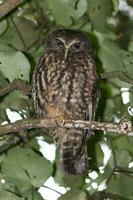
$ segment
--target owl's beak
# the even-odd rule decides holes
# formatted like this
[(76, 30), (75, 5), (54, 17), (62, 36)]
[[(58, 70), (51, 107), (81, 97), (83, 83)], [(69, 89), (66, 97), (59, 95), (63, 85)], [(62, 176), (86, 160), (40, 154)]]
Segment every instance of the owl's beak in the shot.
[(69, 47), (65, 47), (65, 52), (64, 59), (66, 59), (68, 55)]

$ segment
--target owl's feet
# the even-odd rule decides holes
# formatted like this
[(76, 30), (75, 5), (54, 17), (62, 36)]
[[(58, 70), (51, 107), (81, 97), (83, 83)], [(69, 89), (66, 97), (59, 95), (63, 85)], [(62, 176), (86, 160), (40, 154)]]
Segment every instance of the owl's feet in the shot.
[(64, 126), (67, 121), (71, 119), (71, 117), (69, 116), (63, 115), (61, 115), (57, 117), (56, 116), (55, 121), (58, 126)]

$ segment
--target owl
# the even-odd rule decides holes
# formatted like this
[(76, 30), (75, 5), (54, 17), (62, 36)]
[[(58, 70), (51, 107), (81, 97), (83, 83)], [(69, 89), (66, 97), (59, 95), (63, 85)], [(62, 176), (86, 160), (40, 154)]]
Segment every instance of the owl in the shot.
[[(94, 120), (98, 102), (99, 97), (98, 80), (98, 76), (96, 72), (96, 66), (91, 54), (91, 48), (90, 41), (86, 35), (79, 31), (71, 30), (60, 29), (52, 32), (48, 37), (46, 43), (45, 51), (38, 63), (33, 75), (33, 91), (32, 91), (35, 110), (38, 118), (42, 118), (47, 119), (63, 116), (63, 118), (78, 120)], [(60, 164), (63, 171), (68, 174), (75, 175), (82, 175), (86, 174), (88, 169), (87, 148), (86, 144), (89, 137), (91, 133), (91, 130), (85, 130), (78, 128), (72, 128), (58, 127), (53, 130), (51, 130), (51, 134), (59, 147), (60, 155)]]

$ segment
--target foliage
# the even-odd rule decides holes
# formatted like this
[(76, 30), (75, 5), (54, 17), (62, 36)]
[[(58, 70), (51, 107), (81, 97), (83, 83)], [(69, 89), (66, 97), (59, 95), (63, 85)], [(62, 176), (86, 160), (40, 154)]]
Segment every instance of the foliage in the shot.
[[(30, 0), (32, 1), (25, 0), (25, 2), (0, 20), (0, 87), (7, 85), (15, 79), (20, 79), (30, 83), (34, 68), (45, 47), (45, 40), (48, 34), (54, 29), (60, 28), (77, 29), (85, 32), (92, 41), (93, 53), (95, 57), (98, 72), (122, 71), (133, 80), (133, 17), (127, 12), (119, 9), (120, 0)], [(38, 193), (38, 189), (44, 184), (44, 189), (48, 189), (46, 183), (52, 175), (54, 179), (54, 184), (58, 184), (60, 188), (64, 187), (65, 192), (59, 194), (60, 190), (56, 192), (54, 191), (54, 195), (58, 193), (59, 199), (72, 199), (87, 200), (93, 193), (103, 190), (108, 193), (113, 195), (113, 199), (119, 199), (133, 200), (133, 138), (129, 136), (117, 135), (108, 132), (95, 134), (88, 142), (88, 154), (91, 158), (89, 162), (90, 166), (87, 177), (71, 177), (64, 174), (60, 171), (58, 160), (58, 152), (54, 163), (49, 161), (46, 155), (41, 154), (38, 139), (34, 136), (43, 135), (46, 140), (42, 140), (48, 150), (52, 144), (51, 140), (48, 136), (44, 136), (42, 131), (32, 130), (25, 133), (19, 133), (21, 139), (19, 143), (3, 152), (0, 157), (0, 200), (12, 199), (17, 200), (21, 199), (29, 200), (34, 199), (38, 200), (45, 199), (52, 199), (45, 196), (46, 192), (42, 196)], [(113, 78), (106, 81), (101, 80), (100, 86), (101, 90), (101, 99), (97, 115), (98, 120), (117, 122), (122, 118), (126, 118), (132, 120), (133, 111), (132, 107), (133, 99), (133, 87), (125, 82)], [(34, 113), (31, 98), (15, 91), (0, 99), (0, 123), (7, 123), (12, 122), (12, 116), (9, 114), (18, 114), (21, 119), (29, 117)], [(3, 148), (3, 143), (14, 136), (1, 137), (0, 144)], [(133, 13), (133, 4), (131, 0), (126, 1)], [(51, 192), (56, 188), (50, 184)], [(30, 139), (24, 135), (31, 135)], [(112, 199), (104, 197), (101, 199)]]

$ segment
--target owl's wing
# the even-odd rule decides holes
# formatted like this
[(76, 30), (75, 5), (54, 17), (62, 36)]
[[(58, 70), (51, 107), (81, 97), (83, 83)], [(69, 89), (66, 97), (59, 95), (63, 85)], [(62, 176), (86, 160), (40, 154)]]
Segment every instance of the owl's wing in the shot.
[(92, 99), (90, 103), (89, 101), (88, 110), (86, 113), (85, 120), (94, 120), (95, 118), (95, 116), (98, 105), (100, 95), (100, 91), (98, 86), (99, 84), (98, 85), (99, 81), (99, 77), (97, 77), (95, 82), (94, 83), (92, 94)]
[[(95, 81), (92, 93), (92, 100), (90, 103), (89, 101), (88, 110), (86, 113), (85, 120), (89, 120), (91, 121), (95, 120), (96, 111), (97, 109), (100, 96), (100, 91), (98, 86), (99, 78), (98, 76), (96, 80), (97, 81)], [(84, 137), (86, 141), (86, 139), (88, 140), (91, 135), (92, 133), (93, 135), (93, 130), (91, 129), (85, 129), (84, 132)]]
[[(90, 90), (88, 92), (89, 101), (86, 100), (86, 111), (85, 120), (90, 120), (90, 121), (95, 119), (95, 115), (98, 105), (99, 98), (100, 94), (98, 86), (99, 80), (99, 78), (95, 72), (94, 70), (95, 75), (94, 73), (94, 77), (93, 81), (90, 82), (90, 78), (92, 77), (88, 77), (88, 82), (90, 87)], [(83, 131), (82, 140), (82, 144), (79, 145), (75, 152), (76, 152), (75, 158), (74, 163), (75, 161), (75, 170), (81, 169), (82, 163), (83, 163), (85, 167), (83, 168), (87, 168), (87, 144), (86, 146), (87, 141), (89, 138), (91, 134), (92, 130), (90, 129), (86, 129)], [(95, 63), (90, 63), (93, 64), (95, 65)]]
[(33, 100), (35, 111), (37, 115), (37, 117), (40, 117), (45, 118), (45, 110), (47, 99), (47, 92), (48, 94), (47, 87), (47, 75), (46, 77), (48, 63), (49, 60), (47, 54), (44, 54), (40, 59), (38, 65), (37, 65), (33, 75), (32, 82), (32, 94)]

